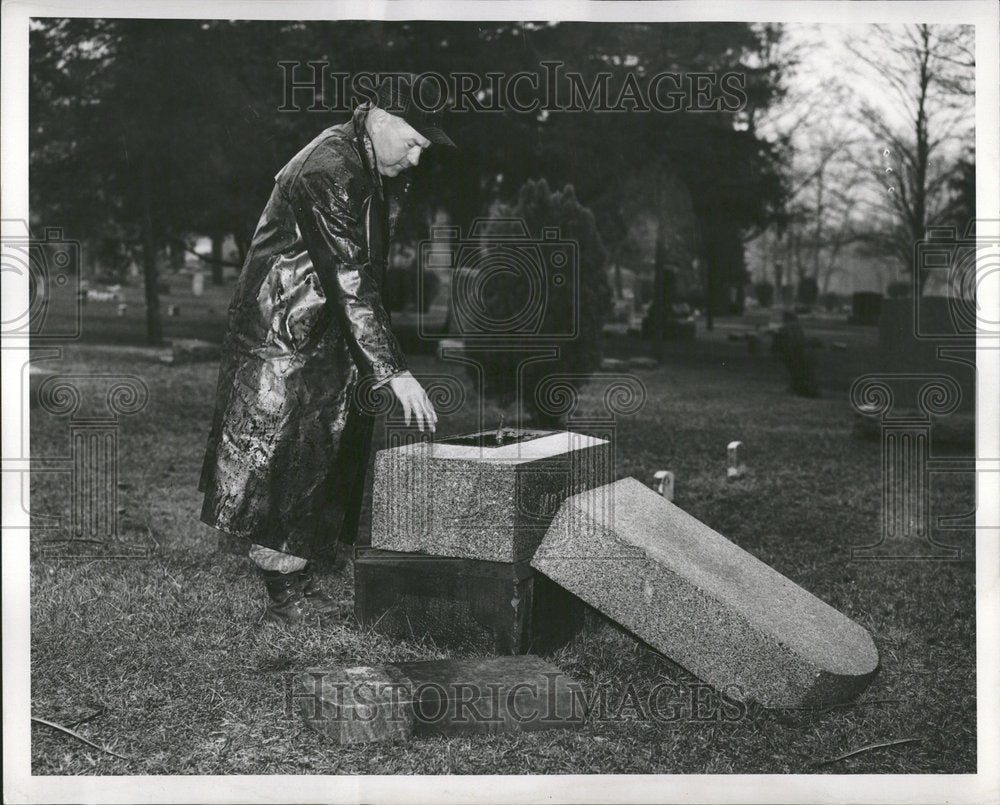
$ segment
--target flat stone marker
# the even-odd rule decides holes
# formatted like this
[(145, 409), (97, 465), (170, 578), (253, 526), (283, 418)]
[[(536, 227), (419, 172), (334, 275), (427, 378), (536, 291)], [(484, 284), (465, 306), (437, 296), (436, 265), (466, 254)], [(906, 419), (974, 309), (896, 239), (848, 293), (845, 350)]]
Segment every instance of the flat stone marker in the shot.
[(610, 496), (581, 495), (566, 499), (532, 561), (533, 566), (732, 699), (756, 701), (767, 707), (807, 707), (848, 701), (862, 692), (875, 674), (880, 659), (868, 631), (631, 477), (612, 483)]
[(409, 682), (390, 666), (380, 667), (357, 666), (331, 669), (309, 669), (295, 678), (292, 696), (307, 724), (340, 744), (348, 744), (408, 740), (413, 732), (413, 713), (410, 701)]
[(563, 500), (573, 494), (604, 485), (612, 480), (612, 457), (610, 441), (567, 431), (530, 431), (505, 429), (498, 445), (496, 429), (432, 442), (420, 442), (380, 451), (376, 455), (372, 507), (372, 548), (501, 562), (514, 562), (530, 558)]
[(396, 663), (384, 666), (309, 670), (297, 676), (292, 696), (308, 725), (342, 744), (406, 740), (413, 736), (489, 734), (583, 727), (586, 715), (585, 700), (581, 685), (554, 666), (532, 655), (483, 659), (453, 659)]
[(743, 477), (746, 473), (746, 467), (745, 463), (746, 451), (744, 443), (740, 441), (732, 441), (727, 446), (727, 458), (728, 462), (727, 471), (727, 480), (737, 480)]

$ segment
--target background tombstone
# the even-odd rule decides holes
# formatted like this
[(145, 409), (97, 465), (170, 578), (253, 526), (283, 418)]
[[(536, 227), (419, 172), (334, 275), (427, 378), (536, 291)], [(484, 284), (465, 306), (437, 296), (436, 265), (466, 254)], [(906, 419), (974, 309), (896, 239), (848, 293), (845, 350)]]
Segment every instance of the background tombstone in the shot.
[(654, 490), (668, 501), (673, 502), (674, 498), (675, 482), (675, 478), (674, 473), (668, 470), (659, 470), (654, 475), (654, 482), (653, 486)]
[(743, 441), (731, 441), (727, 446), (727, 480), (737, 480), (743, 478), (746, 473), (746, 449)]

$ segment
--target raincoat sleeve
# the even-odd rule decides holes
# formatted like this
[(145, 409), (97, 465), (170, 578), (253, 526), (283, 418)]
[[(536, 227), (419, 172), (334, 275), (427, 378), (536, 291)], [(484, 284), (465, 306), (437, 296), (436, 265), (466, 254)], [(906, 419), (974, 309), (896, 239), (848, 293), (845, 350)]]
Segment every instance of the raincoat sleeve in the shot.
[(407, 369), (405, 357), (392, 331), (373, 272), (366, 243), (363, 204), (353, 202), (347, 191), (325, 174), (317, 171), (300, 175), (294, 185), (292, 201), (299, 230), (328, 300), (341, 324), (354, 360), (364, 374), (369, 375), (375, 386), (380, 386)]

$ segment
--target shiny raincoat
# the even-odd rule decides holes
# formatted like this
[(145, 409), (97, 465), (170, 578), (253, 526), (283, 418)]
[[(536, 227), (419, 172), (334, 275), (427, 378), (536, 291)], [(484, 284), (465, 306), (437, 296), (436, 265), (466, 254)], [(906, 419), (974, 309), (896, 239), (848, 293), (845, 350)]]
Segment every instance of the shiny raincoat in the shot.
[(201, 520), (233, 536), (305, 558), (331, 557), (338, 539), (352, 542), (358, 521), (374, 421), (367, 390), (383, 384), (407, 367), (379, 295), (387, 264), (389, 238), (410, 180), (405, 174), (390, 180), (377, 173), (372, 145), (364, 124), (370, 106), (359, 106), (350, 122), (328, 128), (301, 151), (277, 174), (274, 189), (259, 221), (230, 306), (212, 424), (199, 487), (205, 494)]

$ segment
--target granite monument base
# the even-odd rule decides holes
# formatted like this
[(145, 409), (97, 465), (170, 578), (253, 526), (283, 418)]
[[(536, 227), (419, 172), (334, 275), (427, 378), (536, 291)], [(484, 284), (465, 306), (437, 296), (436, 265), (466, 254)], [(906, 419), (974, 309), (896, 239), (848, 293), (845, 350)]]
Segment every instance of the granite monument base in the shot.
[(361, 625), (395, 638), (430, 638), (436, 645), (494, 654), (550, 653), (567, 642), (582, 625), (584, 603), (529, 566), (529, 562), (503, 563), (384, 551), (360, 547), (355, 550), (355, 616)]

